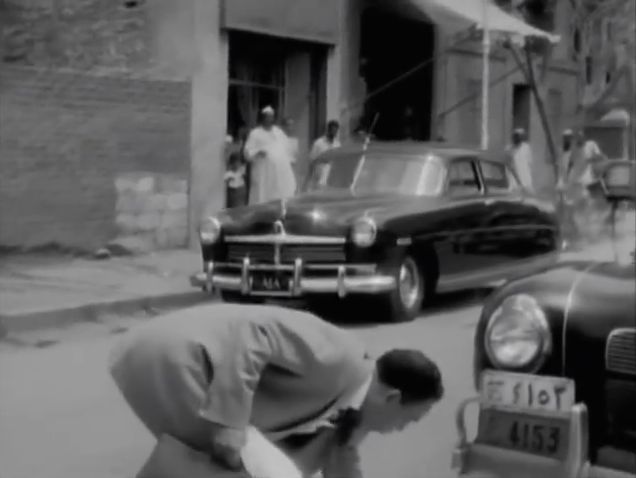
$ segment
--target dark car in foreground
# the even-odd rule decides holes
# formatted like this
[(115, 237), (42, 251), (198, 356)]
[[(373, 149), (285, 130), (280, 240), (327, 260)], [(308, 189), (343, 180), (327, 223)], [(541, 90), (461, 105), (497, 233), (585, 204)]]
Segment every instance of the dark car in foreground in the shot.
[[(488, 477), (597, 478), (634, 478), (636, 474), (636, 277), (632, 253), (631, 259), (611, 262), (590, 261), (564, 262), (538, 274), (511, 282), (496, 291), (486, 300), (475, 335), (474, 375), (480, 396), (463, 402), (458, 411), (457, 420), (460, 439), (454, 454), (454, 464), (462, 476)], [(619, 161), (608, 164), (602, 184), (603, 190), (611, 203), (635, 199), (634, 161)], [(467, 439), (464, 415), (470, 402), (478, 403), (478, 422), (476, 438), (471, 444)]]
[(228, 210), (202, 221), (200, 236), (204, 271), (192, 278), (193, 285), (219, 290), (225, 300), (250, 301), (268, 298), (365, 297), (365, 304), (373, 303), (393, 321), (411, 320), (418, 314), (424, 301), (435, 293), (482, 286), (542, 269), (555, 262), (559, 245), (559, 231), (553, 205), (524, 191), (502, 155), (444, 144), (410, 143), (373, 143), (365, 149), (358, 146), (332, 150), (313, 161), (301, 192), (295, 198)]

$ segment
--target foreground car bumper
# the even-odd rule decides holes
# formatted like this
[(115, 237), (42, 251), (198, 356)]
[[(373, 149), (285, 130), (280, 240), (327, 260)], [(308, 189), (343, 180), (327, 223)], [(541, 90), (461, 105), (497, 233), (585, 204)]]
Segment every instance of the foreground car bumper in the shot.
[(477, 397), (465, 401), (459, 406), (456, 416), (457, 431), (459, 439), (452, 456), (452, 466), (457, 472), (458, 476), (473, 478), (533, 478), (537, 477), (546, 478), (636, 478), (636, 474), (589, 464), (587, 457), (588, 432), (587, 427), (587, 408), (582, 404), (575, 405), (570, 412), (570, 447), (565, 461), (500, 448), (488, 445), (468, 442), (465, 421), (465, 412), (468, 405), (480, 401)]
[[(293, 265), (284, 264), (276, 265), (251, 264), (248, 259), (241, 264), (233, 263), (218, 263), (208, 262), (205, 266), (206, 271), (191, 276), (190, 281), (192, 285), (210, 291), (215, 290), (239, 292), (245, 295), (271, 297), (299, 297), (311, 294), (336, 294), (340, 297), (344, 297), (349, 294), (378, 294), (392, 291), (396, 286), (396, 281), (393, 276), (377, 273), (375, 265), (361, 264), (305, 265), (299, 260)], [(255, 273), (276, 274), (285, 274), (288, 279), (288, 286), (281, 290), (255, 290), (253, 281)]]

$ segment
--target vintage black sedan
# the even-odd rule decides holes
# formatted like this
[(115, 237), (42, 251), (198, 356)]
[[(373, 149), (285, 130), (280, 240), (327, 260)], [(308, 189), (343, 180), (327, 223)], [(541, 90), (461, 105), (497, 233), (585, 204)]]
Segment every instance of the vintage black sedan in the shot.
[(193, 285), (219, 290), (225, 300), (248, 301), (270, 298), (365, 297), (365, 303), (377, 305), (378, 315), (393, 321), (411, 320), (419, 313), (423, 302), (435, 293), (482, 286), (542, 269), (555, 262), (560, 238), (554, 207), (524, 190), (500, 154), (442, 144), (410, 143), (373, 143), (366, 149), (355, 146), (332, 150), (312, 162), (302, 191), (292, 199), (227, 210), (202, 222), (200, 233), (204, 271), (192, 278)]
[[(636, 279), (633, 255), (613, 262), (588, 261), (564, 262), (538, 274), (511, 282), (496, 291), (485, 302), (475, 335), (474, 376), (480, 395), (460, 405), (457, 417), (459, 441), (452, 460), (460, 475), (486, 478), (529, 477), (556, 478), (636, 478)], [(634, 182), (634, 161), (612, 163), (601, 186), (612, 203), (636, 197)], [(468, 442), (465, 412), (472, 401), (478, 405), (478, 422), (475, 441)]]

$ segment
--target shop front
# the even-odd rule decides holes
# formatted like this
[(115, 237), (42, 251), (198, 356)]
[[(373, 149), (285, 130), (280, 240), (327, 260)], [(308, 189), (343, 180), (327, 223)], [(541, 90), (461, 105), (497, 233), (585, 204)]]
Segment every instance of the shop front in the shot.
[(233, 136), (250, 129), (256, 125), (259, 110), (266, 106), (271, 106), (276, 110), (279, 121), (288, 118), (294, 122), (294, 135), (298, 138), (301, 155), (299, 168), (304, 170), (307, 152), (313, 139), (321, 134), (327, 120), (327, 72), (329, 56), (339, 41), (339, 2), (335, 0), (234, 0), (223, 2), (222, 28), (227, 31), (229, 48), (228, 61), (227, 130)]

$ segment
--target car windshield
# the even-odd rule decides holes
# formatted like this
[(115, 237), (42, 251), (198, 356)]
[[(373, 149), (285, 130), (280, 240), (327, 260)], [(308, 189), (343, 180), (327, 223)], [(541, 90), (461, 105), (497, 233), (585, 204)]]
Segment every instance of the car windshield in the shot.
[(332, 156), (318, 160), (312, 165), (305, 183), (304, 192), (312, 192), (337, 189), (350, 190), (358, 194), (393, 193), (433, 196), (440, 194), (443, 188), (443, 176), (444, 168), (442, 163), (438, 158), (432, 157), (425, 159), (417, 157), (380, 155), (380, 154), (352, 155)]

